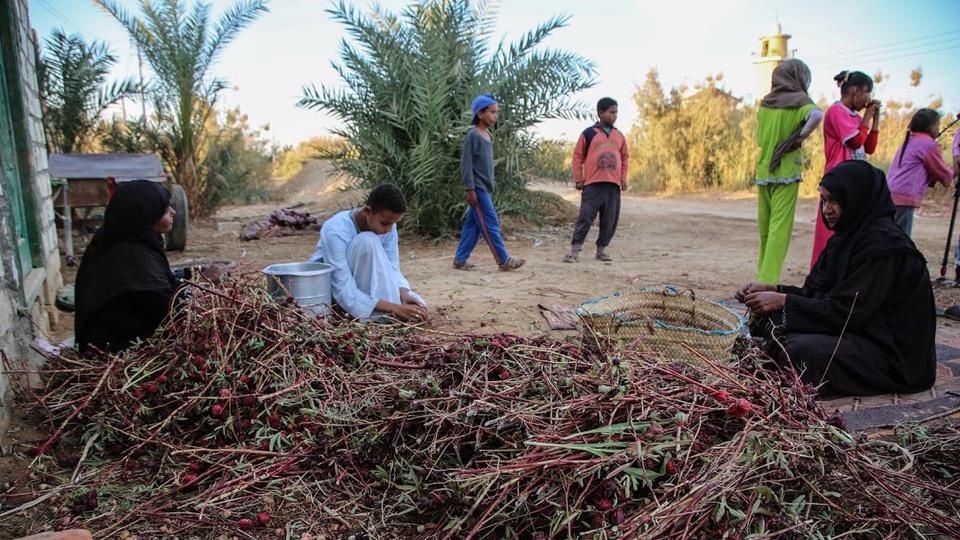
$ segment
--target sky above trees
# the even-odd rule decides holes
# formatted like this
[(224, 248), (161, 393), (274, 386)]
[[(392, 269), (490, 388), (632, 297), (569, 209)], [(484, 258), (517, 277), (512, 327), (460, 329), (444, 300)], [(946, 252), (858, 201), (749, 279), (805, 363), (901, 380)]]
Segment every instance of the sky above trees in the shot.
[[(838, 93), (831, 77), (843, 69), (859, 69), (873, 75), (879, 70), (890, 76), (876, 89), (877, 97), (924, 105), (942, 96), (944, 112), (952, 116), (960, 111), (960, 75), (955, 60), (960, 52), (960, 3), (951, 0), (839, 2), (824, 0), (797, 2), (763, 0), (649, 2), (616, 0), (604, 3), (606, 11), (597, 11), (597, 4), (580, 0), (508, 0), (500, 2), (496, 36), (514, 38), (557, 12), (573, 15), (570, 26), (556, 32), (546, 45), (574, 51), (591, 58), (597, 65), (600, 84), (579, 96), (589, 104), (608, 94), (621, 102), (619, 126), (627, 130), (637, 115), (631, 97), (650, 67), (656, 67), (665, 86), (694, 85), (709, 75), (724, 74), (721, 86), (739, 96), (757, 98), (755, 57), (760, 36), (770, 33), (778, 19), (785, 33), (791, 34), (790, 48), (813, 69), (812, 95), (833, 100)], [(278, 143), (293, 144), (308, 137), (327, 133), (337, 120), (295, 107), (304, 84), (336, 83), (338, 79), (331, 67), (346, 32), (324, 11), (332, 4), (323, 0), (273, 0), (268, 13), (238, 36), (214, 69), (230, 83), (221, 103), (242, 108), (254, 126), (270, 124), (269, 138)], [(81, 1), (29, 0), (31, 22), (42, 39), (55, 27), (107, 42), (118, 57), (115, 77), (139, 77), (136, 50), (118, 23), (91, 3)], [(582, 128), (580, 121), (551, 120), (540, 125), (537, 132), (547, 137), (574, 138)], [(378, 4), (391, 11), (402, 9), (406, 1), (382, 0)], [(910, 71), (921, 65), (923, 76), (919, 86), (911, 86)], [(212, 2), (215, 15), (230, 2), (217, 0)], [(121, 0), (131, 11), (138, 12), (135, 0)], [(365, 8), (374, 4), (362, 1), (356, 4)], [(140, 109), (130, 104), (128, 115)]]

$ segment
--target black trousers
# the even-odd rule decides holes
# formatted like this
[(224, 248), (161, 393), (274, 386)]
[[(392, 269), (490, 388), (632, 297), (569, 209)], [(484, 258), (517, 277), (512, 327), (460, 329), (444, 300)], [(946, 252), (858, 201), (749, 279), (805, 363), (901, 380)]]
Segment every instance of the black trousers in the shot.
[(615, 234), (619, 218), (621, 199), (621, 189), (620, 185), (608, 182), (600, 182), (584, 186), (579, 215), (575, 225), (572, 240), (572, 244), (576, 249), (582, 246), (591, 227), (598, 213), (600, 217), (599, 222), (599, 232), (596, 244), (599, 248), (607, 247)]

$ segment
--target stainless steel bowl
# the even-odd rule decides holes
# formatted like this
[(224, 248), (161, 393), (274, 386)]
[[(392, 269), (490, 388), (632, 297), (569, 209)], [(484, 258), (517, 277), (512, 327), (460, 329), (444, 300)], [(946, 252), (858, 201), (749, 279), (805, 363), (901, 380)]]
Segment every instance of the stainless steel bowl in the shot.
[(328, 313), (332, 302), (331, 287), (331, 280), (332, 266), (325, 263), (302, 262), (296, 263), (273, 264), (264, 269), (269, 294), (279, 301), (284, 301), (289, 297), (293, 297), (298, 304), (314, 314), (321, 315)]

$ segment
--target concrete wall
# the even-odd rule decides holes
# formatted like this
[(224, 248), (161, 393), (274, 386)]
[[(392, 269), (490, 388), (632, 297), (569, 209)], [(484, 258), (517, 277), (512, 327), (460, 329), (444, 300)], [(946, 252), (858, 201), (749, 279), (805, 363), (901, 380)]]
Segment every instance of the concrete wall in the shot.
[[(54, 306), (55, 295), (62, 282), (51, 187), (47, 170), (47, 156), (36, 72), (36, 37), (30, 26), (27, 0), (8, 0), (15, 26), (11, 32), (16, 55), (16, 67), (18, 84), (9, 88), (12, 100), (11, 109), (17, 111), (18, 121), (13, 124), (19, 132), (17, 149), (23, 194), (32, 224), (37, 233), (32, 243), (35, 268), (27, 275), (20, 275), (12, 245), (13, 229), (9, 195), (0, 191), (0, 299), (0, 350), (15, 367), (37, 366), (42, 358), (29, 347), (33, 339), (46, 334), (58, 323), (58, 313)], [(9, 389), (9, 378), (0, 372), (0, 441), (2, 441), (9, 416), (12, 394)]]

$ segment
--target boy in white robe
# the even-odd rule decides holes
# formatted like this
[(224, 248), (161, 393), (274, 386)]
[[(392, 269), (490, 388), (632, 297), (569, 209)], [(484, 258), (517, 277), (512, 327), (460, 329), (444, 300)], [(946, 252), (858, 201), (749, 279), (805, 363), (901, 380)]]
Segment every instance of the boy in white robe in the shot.
[(370, 192), (364, 207), (339, 212), (323, 224), (316, 251), (310, 262), (323, 262), (332, 265), (331, 286), (333, 299), (350, 315), (362, 320), (379, 319), (385, 316), (407, 321), (425, 321), (428, 315), (425, 300), (410, 289), (410, 284), (400, 271), (397, 223), (402, 219), (406, 206), (402, 192), (394, 184), (382, 184)]

